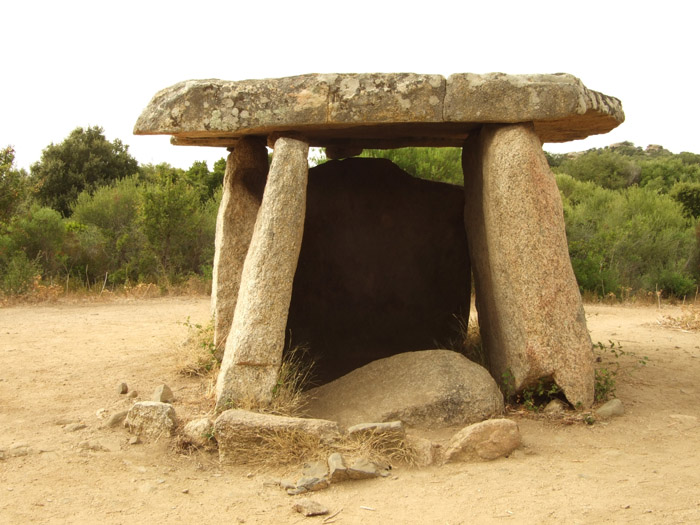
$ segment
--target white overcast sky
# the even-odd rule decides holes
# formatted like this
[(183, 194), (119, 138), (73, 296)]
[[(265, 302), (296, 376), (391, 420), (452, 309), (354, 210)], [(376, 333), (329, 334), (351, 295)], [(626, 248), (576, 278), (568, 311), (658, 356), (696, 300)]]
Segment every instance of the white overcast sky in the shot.
[(571, 73), (581, 78), (587, 87), (620, 98), (628, 120), (611, 133), (569, 143), (544, 146), (548, 151), (576, 151), (626, 140), (641, 146), (660, 144), (674, 152), (689, 151), (700, 153), (700, 144), (695, 127), (700, 119), (698, 99), (699, 6), (691, 1), (638, 2), (588, 0), (584, 2), (554, 1), (381, 1), (288, 1), (124, 0), (120, 2), (10, 0), (0, 10), (0, 147), (14, 145), (18, 167), (30, 168), (48, 144), (61, 142), (76, 126), (102, 125), (108, 140), (121, 139), (141, 164), (165, 162), (187, 169), (195, 159), (212, 162), (225, 155), (225, 149), (170, 146), (168, 137), (132, 136), (133, 124), (154, 93), (181, 80), (200, 78), (237, 80), (329, 72), (406, 72), (448, 74), (456, 72)]

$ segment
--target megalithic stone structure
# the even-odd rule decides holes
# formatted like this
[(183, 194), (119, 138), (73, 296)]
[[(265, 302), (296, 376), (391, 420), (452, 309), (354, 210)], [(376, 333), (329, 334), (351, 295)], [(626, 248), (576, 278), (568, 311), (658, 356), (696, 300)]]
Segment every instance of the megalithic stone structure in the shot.
[[(477, 309), (492, 374), (498, 382), (510, 375), (518, 390), (544, 379), (554, 379), (573, 405), (587, 407), (593, 402), (594, 381), (592, 350), (576, 282), (568, 257), (561, 200), (541, 147), (543, 142), (564, 142), (610, 131), (625, 120), (620, 100), (589, 89), (576, 77), (566, 74), (523, 75), (458, 73), (447, 77), (407, 73), (383, 74), (315, 74), (275, 79), (228, 81), (214, 79), (185, 81), (158, 92), (136, 122), (135, 134), (171, 134), (173, 144), (233, 147), (228, 161), (224, 195), (218, 219), (212, 305), (216, 316), (216, 343), (227, 341), (217, 387), (217, 408), (222, 409), (247, 397), (262, 402), (269, 400), (279, 372), (295, 272), (304, 225), (308, 146), (324, 147), (332, 159), (355, 155), (365, 148), (394, 148), (411, 146), (462, 147), (465, 178), (465, 230), (476, 281)], [(266, 170), (264, 142), (276, 138), (274, 157), (260, 201)], [(392, 277), (368, 272), (357, 283)], [(387, 225), (402, 221), (387, 211), (380, 219)], [(400, 319), (402, 305), (389, 301), (386, 306)], [(388, 332), (370, 343), (396, 342)], [(438, 265), (428, 261), (426, 267), (437, 272)], [(354, 187), (356, 197), (367, 190)], [(407, 318), (406, 323), (426, 321)]]
[(465, 224), (477, 295), (477, 307), (483, 343), (490, 360), (492, 374), (497, 378), (513, 382), (517, 391), (543, 378), (551, 378), (560, 386), (571, 404), (588, 407), (592, 404), (594, 395), (593, 351), (586, 325), (582, 302), (569, 257), (561, 198), (533, 125), (529, 123), (514, 125), (486, 125), (466, 141), (463, 152), (463, 167), (465, 182)]
[(238, 141), (234, 149), (227, 158), (222, 195), (217, 218), (213, 268), (211, 306), (214, 319), (214, 344), (216, 357), (222, 360), (224, 345), (232, 322), (240, 286), (243, 267), (253, 232), (264, 189), (268, 171), (268, 157), (265, 139), (245, 137)]
[(302, 141), (281, 137), (274, 144), (274, 154), (261, 204), (242, 271), (241, 282), (232, 322), (216, 387), (217, 409), (229, 408), (233, 402), (248, 398), (260, 403), (269, 402), (276, 384), (284, 346), (287, 317), (303, 233), (306, 199), (308, 145)]

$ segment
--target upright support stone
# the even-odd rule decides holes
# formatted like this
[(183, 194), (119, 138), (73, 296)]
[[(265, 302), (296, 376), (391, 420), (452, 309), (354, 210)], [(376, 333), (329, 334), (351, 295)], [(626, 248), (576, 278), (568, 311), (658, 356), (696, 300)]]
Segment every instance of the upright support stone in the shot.
[(224, 345), (231, 326), (240, 285), (243, 266), (250, 243), (259, 207), (261, 202), (268, 170), (268, 157), (264, 139), (245, 137), (238, 141), (232, 153), (228, 156), (223, 184), (223, 192), (217, 218), (213, 272), (211, 307), (214, 318), (214, 343), (218, 359), (222, 358)]
[(589, 407), (594, 399), (594, 376), (592, 347), (585, 320), (581, 298), (568, 253), (561, 198), (532, 124), (487, 125), (466, 140), (462, 160), (465, 177), (465, 222), (477, 296), (477, 307), (484, 345), (490, 357), (492, 374), (499, 379), (512, 377), (516, 391), (533, 384), (540, 378), (552, 378), (563, 390), (568, 400), (575, 405)]
[(277, 380), (285, 339), (285, 330), (292, 291), (292, 286), (301, 245), (305, 214), (308, 171), (308, 143), (282, 137), (275, 142), (274, 155), (262, 201), (243, 268), (239, 293), (232, 324), (226, 343), (224, 356), (216, 388), (218, 409), (227, 408), (230, 403), (249, 398), (259, 403), (269, 402)]

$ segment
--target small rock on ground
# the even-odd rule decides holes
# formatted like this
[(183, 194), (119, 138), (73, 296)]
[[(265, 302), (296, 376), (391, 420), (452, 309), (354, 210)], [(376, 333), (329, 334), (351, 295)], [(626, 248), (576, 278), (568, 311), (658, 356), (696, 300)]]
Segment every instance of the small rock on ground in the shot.
[(353, 462), (347, 470), (348, 477), (355, 480), (379, 477), (381, 475), (377, 465), (363, 458)]
[(173, 403), (175, 399), (173, 394), (170, 388), (166, 384), (162, 384), (155, 389), (152, 399), (154, 401), (164, 403)]
[(122, 423), (125, 419), (128, 413), (128, 410), (124, 410), (115, 413), (110, 416), (107, 421), (105, 425), (108, 427), (114, 427)]
[(73, 423), (65, 426), (64, 429), (67, 432), (73, 432), (87, 428), (85, 424), (77, 423)]
[(521, 438), (518, 426), (515, 422), (507, 419), (493, 419), (465, 427), (451, 438), (444, 457), (447, 462), (458, 461), (466, 461), (476, 459), (492, 460), (509, 454), (521, 444)]
[(344, 481), (348, 479), (348, 473), (342, 455), (339, 453), (333, 453), (328, 458), (328, 469), (329, 473), (328, 478), (331, 483), (335, 483)]
[(117, 394), (121, 395), (129, 393), (128, 392), (128, 385), (124, 382), (122, 382), (117, 385)]
[(294, 503), (293, 509), (307, 517), (325, 515), (329, 513), (328, 509), (319, 503), (315, 501), (308, 498), (302, 498)]
[(600, 418), (604, 419), (616, 416), (622, 416), (625, 412), (624, 407), (622, 403), (619, 399), (615, 398), (607, 402), (596, 410), (594, 414)]
[(157, 438), (163, 435), (171, 436), (174, 433), (177, 421), (175, 411), (170, 404), (151, 401), (136, 402), (129, 411), (125, 420), (125, 425), (134, 434)]
[(188, 422), (183, 429), (183, 435), (189, 443), (199, 447), (205, 447), (212, 444), (213, 438), (214, 424), (209, 418), (202, 418)]

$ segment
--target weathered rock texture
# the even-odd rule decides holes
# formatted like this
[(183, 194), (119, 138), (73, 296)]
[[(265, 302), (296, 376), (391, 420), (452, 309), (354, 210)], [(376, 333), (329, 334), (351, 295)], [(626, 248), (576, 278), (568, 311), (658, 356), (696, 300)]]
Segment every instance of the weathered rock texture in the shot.
[(315, 360), (315, 375), (322, 382), (333, 380), (374, 360), (403, 352), (443, 347), (460, 338), (457, 316), (468, 320), (470, 303), (470, 270), (464, 221), (464, 194), (461, 187), (413, 178), (387, 159), (356, 158), (326, 163), (310, 169), (304, 235), (295, 278), (286, 333), (292, 344), (307, 343)]
[(373, 362), (344, 376), (337, 380), (309, 391), (308, 414), (314, 417), (335, 420), (345, 427), (367, 422), (385, 422), (399, 420), (410, 426), (432, 428), (477, 422), (503, 412), (503, 397), (494, 380), (484, 368), (470, 361), (460, 354), (446, 350), (430, 350), (400, 354)]
[(274, 438), (277, 443), (279, 438), (286, 436), (291, 439), (303, 438), (305, 436), (324, 442), (330, 443), (340, 438), (339, 428), (335, 422), (323, 420), (287, 417), (256, 413), (235, 409), (223, 412), (216, 420), (214, 426), (214, 434), (219, 447), (220, 460), (225, 463), (235, 463), (241, 461), (242, 453), (250, 455), (256, 451), (264, 452), (264, 444), (266, 439)]
[(453, 436), (448, 444), (444, 457), (447, 462), (477, 460), (491, 460), (508, 455), (520, 445), (521, 438), (518, 426), (515, 422), (505, 419), (494, 419), (468, 426)]
[(125, 424), (130, 431), (138, 435), (153, 438), (158, 438), (162, 436), (169, 436), (173, 435), (177, 424), (176, 412), (170, 404), (153, 401), (136, 402), (129, 411), (126, 417)]
[(587, 89), (576, 77), (564, 73), (550, 75), (454, 74), (446, 80), (443, 76), (406, 73), (376, 73), (372, 74), (314, 74), (275, 79), (228, 81), (213, 79), (184, 81), (157, 93), (137, 121), (134, 132), (138, 134), (171, 134), (176, 144), (232, 146), (241, 136), (296, 131), (312, 146), (331, 147), (337, 145), (371, 148), (410, 146), (460, 146), (469, 132), (481, 124), (494, 122), (511, 123), (533, 121), (540, 139), (545, 142), (567, 141), (610, 131), (625, 119), (619, 100)]
[(218, 359), (222, 357), (224, 345), (233, 319), (243, 267), (255, 224), (263, 193), (268, 170), (268, 157), (264, 139), (244, 137), (237, 143), (233, 152), (228, 156), (223, 184), (223, 192), (217, 218), (212, 286), (212, 311), (215, 321), (214, 343)]
[(276, 383), (285, 339), (285, 330), (293, 283), (303, 233), (308, 169), (307, 159), (308, 147), (305, 143), (289, 138), (281, 138), (276, 141), (274, 155), (247, 255), (243, 267), (240, 286), (230, 334), (227, 341), (216, 389), (218, 409), (226, 408), (229, 402), (245, 398), (252, 398), (260, 402), (269, 401)]
[(563, 390), (568, 400), (575, 405), (590, 406), (593, 400), (594, 380), (592, 345), (586, 326), (582, 303), (568, 253), (561, 199), (532, 123), (508, 126), (484, 126), (479, 134), (468, 139), (464, 146), (463, 165), (465, 176), (465, 221), (476, 288), (479, 319), (484, 345), (489, 355), (493, 376), (499, 378), (510, 373), (518, 390), (543, 378), (552, 378)]

